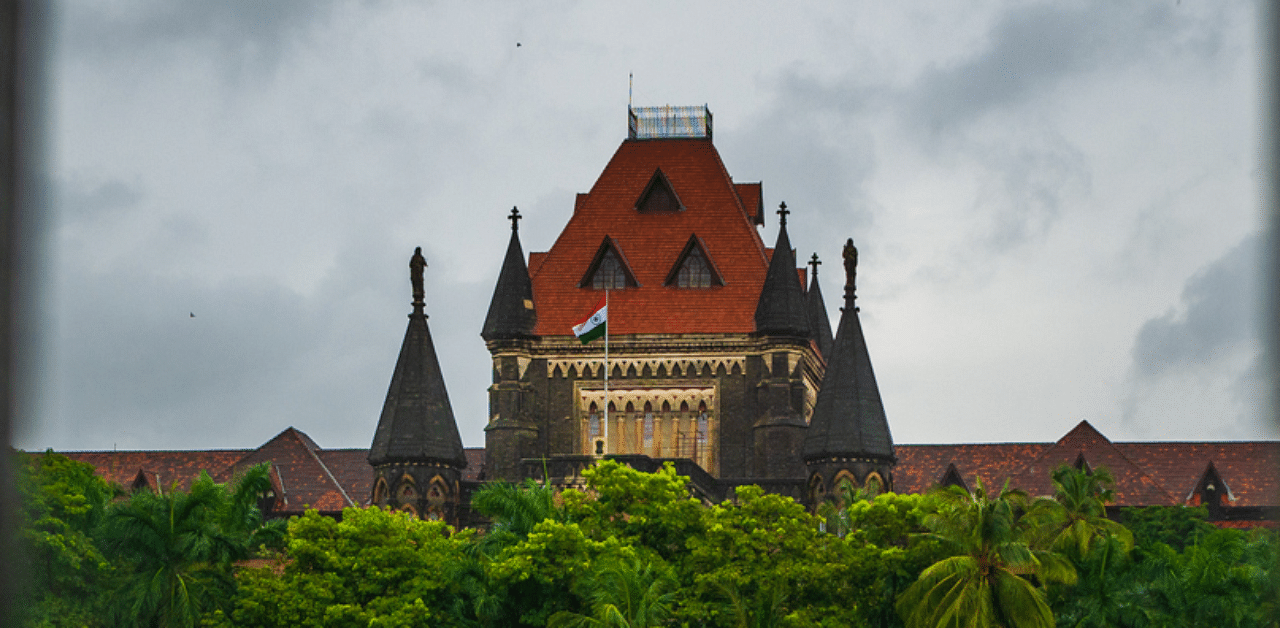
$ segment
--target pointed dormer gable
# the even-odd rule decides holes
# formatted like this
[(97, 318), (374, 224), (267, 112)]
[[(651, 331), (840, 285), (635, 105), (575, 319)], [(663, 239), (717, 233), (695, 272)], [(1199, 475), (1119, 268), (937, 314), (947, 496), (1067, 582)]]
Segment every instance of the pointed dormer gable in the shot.
[(768, 268), (755, 313), (757, 332), (764, 334), (789, 335), (804, 338), (809, 336), (808, 315), (804, 299), (804, 289), (797, 271), (794, 252), (790, 244), (786, 226), (786, 204), (781, 202), (779, 212), (781, 218), (778, 237)]
[(685, 209), (669, 180), (659, 167), (657, 168), (636, 202), (635, 207), (637, 211), (654, 213), (661, 212), (677, 212)]
[(639, 286), (634, 273), (614, 239), (606, 235), (590, 265), (579, 283), (579, 287), (601, 290), (617, 290)]
[(1218, 512), (1223, 506), (1232, 505), (1236, 499), (1230, 488), (1222, 478), (1214, 463), (1210, 461), (1193, 491), (1187, 498), (1188, 503), (1207, 506), (1210, 511), (1211, 518), (1218, 518)]
[(513, 207), (509, 218), (512, 222), (512, 232), (507, 251), (481, 333), (482, 337), (487, 341), (528, 337), (532, 335), (536, 321), (530, 272), (525, 260), (518, 234), (518, 221), (521, 217), (517, 209)]
[(677, 259), (663, 285), (681, 288), (707, 288), (724, 285), (723, 279), (710, 256), (707, 254), (705, 245), (695, 233), (689, 240)]
[(954, 462), (948, 464), (948, 467), (938, 482), (938, 486), (944, 487), (951, 486), (958, 486), (969, 493), (969, 489), (967, 485)]

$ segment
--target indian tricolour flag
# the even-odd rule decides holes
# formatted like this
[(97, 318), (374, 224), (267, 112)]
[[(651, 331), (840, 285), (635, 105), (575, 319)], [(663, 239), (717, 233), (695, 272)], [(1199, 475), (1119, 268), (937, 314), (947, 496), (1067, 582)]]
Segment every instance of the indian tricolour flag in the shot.
[(607, 330), (607, 303), (606, 298), (602, 297), (592, 313), (573, 327), (573, 332), (584, 345), (604, 335)]

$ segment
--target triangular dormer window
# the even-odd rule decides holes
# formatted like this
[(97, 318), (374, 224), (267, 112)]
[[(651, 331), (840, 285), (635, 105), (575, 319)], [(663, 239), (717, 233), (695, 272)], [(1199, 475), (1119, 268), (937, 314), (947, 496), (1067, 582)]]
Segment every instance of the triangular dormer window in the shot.
[(638, 199), (636, 205), (636, 210), (642, 212), (673, 212), (682, 211), (684, 208), (669, 181), (660, 168), (656, 170)]
[(616, 290), (639, 286), (625, 258), (613, 239), (606, 236), (586, 273), (578, 286), (602, 290)]
[(697, 236), (693, 235), (685, 246), (664, 283), (665, 285), (683, 288), (707, 288), (725, 285), (723, 280), (707, 253), (703, 244)]
[(1078, 455), (1073, 465), (1076, 470), (1085, 472), (1088, 475), (1092, 475), (1092, 470), (1082, 451), (1077, 453)]
[(939, 483), (939, 485), (944, 487), (949, 486), (958, 486), (968, 492), (967, 486), (954, 463), (950, 463)]

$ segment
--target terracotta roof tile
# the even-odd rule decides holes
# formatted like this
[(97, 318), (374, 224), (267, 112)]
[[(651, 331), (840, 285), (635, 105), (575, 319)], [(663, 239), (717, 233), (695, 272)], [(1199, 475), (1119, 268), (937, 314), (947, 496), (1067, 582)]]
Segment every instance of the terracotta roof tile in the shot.
[(1277, 476), (1280, 471), (1280, 441), (1252, 441), (1248, 442), (1162, 442), (1116, 443), (1116, 447), (1130, 459), (1160, 479), (1168, 491), (1179, 501), (1185, 501), (1197, 485), (1211, 461), (1235, 500), (1229, 506), (1269, 506), (1279, 504), (1280, 486)]
[(998, 488), (1030, 459), (1038, 456), (1051, 445), (1047, 443), (1000, 443), (990, 444), (896, 444), (894, 448), (898, 461), (894, 471), (894, 491), (902, 493), (924, 493), (939, 483), (950, 464), (955, 463), (958, 472), (968, 488), (973, 489), (975, 475), (981, 477), (985, 486)]
[(374, 469), (367, 461), (368, 449), (331, 449), (317, 451), (320, 458), (346, 492), (357, 505), (366, 506), (370, 501), (374, 477)]
[(301, 513), (309, 506), (325, 512), (336, 512), (348, 505), (358, 505), (356, 499), (347, 495), (334, 474), (322, 461), (317, 452), (319, 448), (308, 436), (290, 427), (257, 449), (247, 454), (215, 478), (221, 481), (228, 481), (237, 473), (249, 467), (265, 462), (272, 462), (273, 481), (280, 489), (273, 515)]
[(1072, 465), (1082, 456), (1091, 468), (1106, 467), (1116, 479), (1115, 506), (1170, 505), (1180, 502), (1162, 484), (1141, 467), (1130, 460), (1105, 437), (1086, 421), (1082, 421), (1052, 446), (1013, 475), (1013, 484), (1033, 495), (1053, 495), (1050, 472), (1061, 464)]
[[(614, 334), (661, 333), (749, 333), (755, 330), (753, 316), (768, 265), (762, 241), (741, 198), (710, 140), (700, 139), (624, 140), (588, 194), (579, 196), (573, 216), (548, 252), (529, 256), (537, 316), (536, 335), (569, 336), (572, 328), (599, 300), (599, 291), (578, 286), (606, 235), (613, 238), (634, 271), (640, 287), (611, 292), (610, 331)], [(696, 234), (706, 245), (706, 252), (722, 275), (726, 285), (702, 289), (682, 289), (662, 285), (690, 237)], [(639, 212), (634, 208), (637, 200), (659, 166), (686, 209), (678, 212)]]
[(65, 451), (59, 453), (71, 459), (94, 465), (96, 474), (107, 480), (128, 488), (141, 470), (167, 491), (176, 481), (180, 490), (186, 490), (203, 469), (215, 477), (250, 450), (206, 450), (202, 451)]

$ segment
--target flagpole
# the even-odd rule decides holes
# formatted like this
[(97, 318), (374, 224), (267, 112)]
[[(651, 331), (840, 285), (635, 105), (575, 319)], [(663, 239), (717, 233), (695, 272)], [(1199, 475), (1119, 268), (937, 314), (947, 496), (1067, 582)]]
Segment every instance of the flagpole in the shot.
[[(604, 339), (605, 337), (604, 362), (605, 373), (604, 380), (604, 421), (605, 425), (604, 430), (605, 453), (607, 453), (609, 448), (609, 351), (609, 340), (608, 323), (606, 317)], [(605, 297), (606, 313), (608, 310), (609, 290), (606, 288), (605, 293)]]

